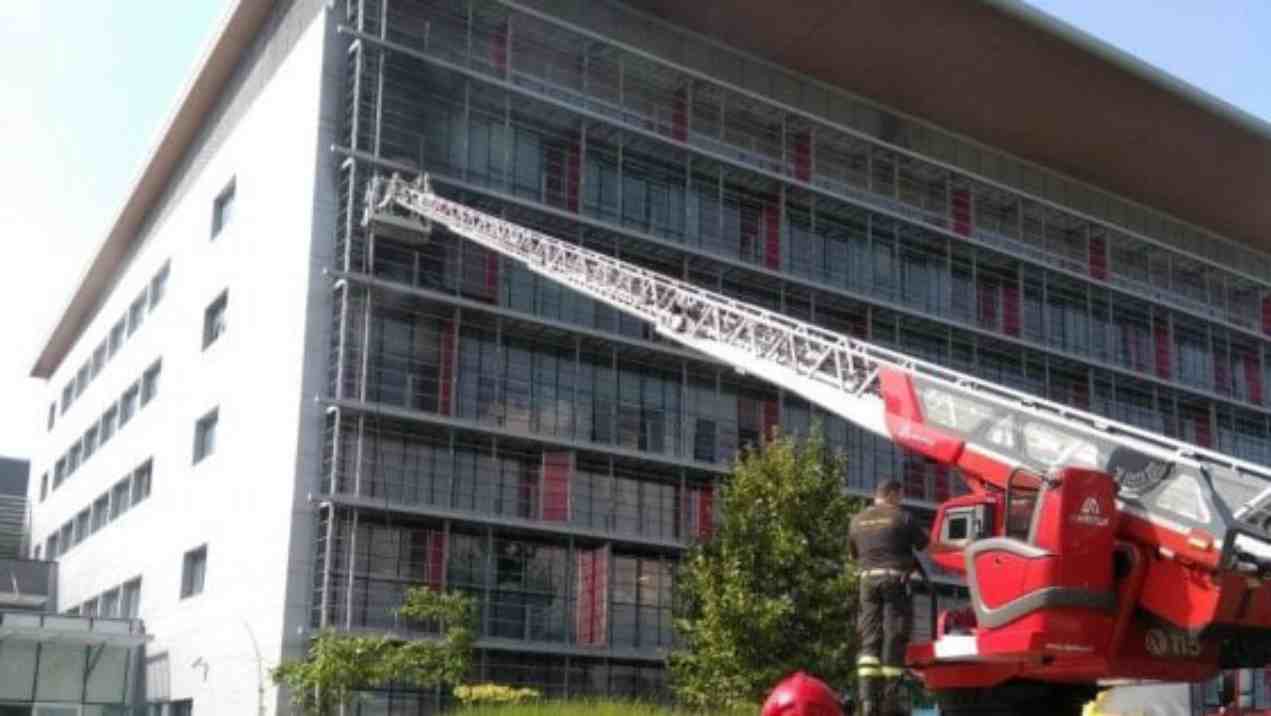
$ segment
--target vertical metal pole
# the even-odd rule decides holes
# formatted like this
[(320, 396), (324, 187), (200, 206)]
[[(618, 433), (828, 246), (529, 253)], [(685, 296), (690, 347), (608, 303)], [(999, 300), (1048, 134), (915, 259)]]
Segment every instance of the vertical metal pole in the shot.
[(359, 525), (359, 511), (355, 508), (351, 510), (352, 514), (346, 574), (345, 629), (353, 629), (353, 602), (356, 568), (356, 558), (357, 536)]
[(330, 626), (329, 620), (330, 602), (330, 593), (332, 577), (332, 565), (333, 559), (332, 554), (334, 547), (334, 525), (337, 517), (337, 513), (333, 505), (328, 504), (325, 508), (320, 506), (320, 510), (325, 509), (327, 516), (326, 534), (324, 538), (323, 563), (323, 578), (320, 596), (320, 610), (319, 625), (322, 629)]
[(335, 287), (339, 297), (339, 310), (336, 365), (335, 370), (335, 379), (333, 389), (334, 399), (341, 400), (345, 397), (344, 383), (345, 377), (345, 357), (347, 350), (348, 308), (350, 285), (345, 282)]

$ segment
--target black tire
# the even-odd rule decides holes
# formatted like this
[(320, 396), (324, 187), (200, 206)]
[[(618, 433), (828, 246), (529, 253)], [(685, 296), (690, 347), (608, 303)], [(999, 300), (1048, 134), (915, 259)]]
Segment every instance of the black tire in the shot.
[(1015, 716), (1022, 713), (1031, 716), (1080, 716), (1085, 704), (1095, 697), (1098, 689), (1092, 685), (1077, 685), (1055, 684), (1017, 680), (993, 687), (943, 690), (933, 693), (943, 716)]

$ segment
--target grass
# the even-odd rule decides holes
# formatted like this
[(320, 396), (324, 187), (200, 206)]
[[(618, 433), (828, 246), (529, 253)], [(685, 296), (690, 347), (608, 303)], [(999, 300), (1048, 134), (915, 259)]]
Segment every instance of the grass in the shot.
[[(650, 704), (605, 700), (573, 700), (569, 701), (543, 701), (521, 705), (512, 705), (469, 707), (455, 712), (455, 716), (700, 716), (691, 711), (677, 710)], [(754, 716), (759, 711), (756, 707), (728, 712), (712, 711), (710, 716)]]

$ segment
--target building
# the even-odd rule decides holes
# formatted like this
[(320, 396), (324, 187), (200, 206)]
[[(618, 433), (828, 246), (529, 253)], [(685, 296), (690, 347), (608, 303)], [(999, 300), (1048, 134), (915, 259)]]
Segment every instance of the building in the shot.
[[(438, 585), (470, 591), (482, 605), (477, 678), (536, 686), (550, 693), (658, 693), (665, 679), (661, 656), (671, 641), (672, 564), (684, 546), (712, 529), (715, 484), (739, 449), (775, 425), (804, 430), (817, 414), (802, 401), (658, 340), (645, 328), (450, 236), (370, 235), (359, 226), (365, 187), (374, 173), (427, 171), (442, 194), (739, 297), (1030, 391), (1265, 463), (1271, 453), (1268, 396), (1271, 286), (1269, 127), (1013, 1), (900, 0), (877, 5), (813, 0), (794, 13), (767, 3), (580, 0), (243, 0), (235, 3), (31, 371), (49, 382), (48, 434), (34, 457), (34, 553), (62, 564), (59, 610), (115, 613), (114, 591), (135, 585), (148, 632), (146, 698), (173, 713), (276, 713), (286, 699), (267, 682), (263, 668), (300, 653), (316, 628), (411, 631), (392, 611), (407, 586)], [(881, 476), (904, 479), (912, 505), (924, 509), (958, 489), (957, 478), (825, 417), (829, 438), (851, 456), (850, 489), (867, 492)], [(438, 694), (395, 691), (370, 695), (360, 714), (429, 712)]]
[(30, 467), (27, 461), (0, 457), (0, 559), (16, 559), (25, 555), (28, 504), (27, 500), (29, 471)]

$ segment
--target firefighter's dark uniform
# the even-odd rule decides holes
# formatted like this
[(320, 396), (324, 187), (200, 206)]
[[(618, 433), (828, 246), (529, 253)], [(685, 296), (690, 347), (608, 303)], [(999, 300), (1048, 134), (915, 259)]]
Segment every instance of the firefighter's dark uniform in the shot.
[(850, 550), (860, 569), (860, 600), (858, 618), (860, 645), (858, 660), (858, 684), (860, 692), (861, 714), (875, 716), (897, 711), (901, 676), (912, 625), (912, 602), (908, 587), (908, 575), (916, 567), (913, 550), (926, 548), (928, 536), (908, 512), (899, 507), (876, 503), (858, 514), (852, 521), (850, 529)]

